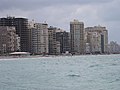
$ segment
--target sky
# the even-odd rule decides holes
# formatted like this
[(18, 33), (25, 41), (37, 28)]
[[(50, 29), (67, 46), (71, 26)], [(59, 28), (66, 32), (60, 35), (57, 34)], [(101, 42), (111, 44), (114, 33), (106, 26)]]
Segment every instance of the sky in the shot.
[(84, 22), (85, 27), (91, 27), (99, 25), (104, 26), (107, 28), (109, 37), (109, 42), (112, 41), (117, 41), (120, 45), (120, 4), (120, 0), (0, 0), (0, 17), (12, 16), (19, 17), (25, 17), (29, 19), (29, 20), (33, 20), (33, 19), (37, 22), (43, 23), (41, 22), (47, 22), (49, 26), (52, 26), (60, 28), (65, 30), (68, 31), (70, 30), (70, 21), (74, 21), (72, 20), (77, 19), (81, 22)]

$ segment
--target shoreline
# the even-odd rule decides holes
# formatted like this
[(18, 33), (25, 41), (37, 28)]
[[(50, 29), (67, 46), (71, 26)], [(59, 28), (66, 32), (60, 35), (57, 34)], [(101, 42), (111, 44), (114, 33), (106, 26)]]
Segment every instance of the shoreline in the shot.
[(118, 54), (94, 54), (96, 55), (92, 54), (88, 54), (84, 55), (37, 55), (23, 56), (0, 56), (0, 60), (3, 59), (8, 59), (21, 58), (38, 58), (42, 57), (40, 58), (47, 57), (54, 57), (52, 58), (57, 57), (68, 57), (81, 56), (95, 56), (100, 55), (98, 56), (105, 55), (120, 55)]

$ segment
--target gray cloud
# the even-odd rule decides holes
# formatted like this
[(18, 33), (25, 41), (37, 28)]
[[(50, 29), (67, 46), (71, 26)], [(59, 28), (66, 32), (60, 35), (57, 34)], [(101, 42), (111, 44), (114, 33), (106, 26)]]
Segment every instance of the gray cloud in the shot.
[(101, 12), (98, 12), (99, 16), (100, 17), (102, 17), (100, 18), (104, 20), (102, 21), (120, 21), (120, 12), (119, 11), (120, 7), (119, 3), (120, 5), (120, 0), (115, 0), (109, 3), (104, 6), (105, 5), (102, 5), (99, 11)]
[(89, 26), (93, 26), (98, 25), (106, 26), (109, 32), (109, 39), (112, 40), (118, 41), (120, 43), (119, 37), (120, 29), (119, 24), (120, 26), (120, 11), (119, 13), (120, 5), (119, 7), (120, 0), (1, 0), (0, 5), (0, 15), (1, 17), (5, 17), (6, 15), (26, 17), (31, 20), (34, 19), (39, 22), (42, 22), (47, 21), (49, 25), (57, 26), (66, 30), (69, 31), (69, 22), (74, 19), (79, 19), (77, 20), (82, 21), (85, 23), (85, 27)]
[(0, 9), (2, 10), (11, 9), (15, 9), (30, 10), (38, 9), (51, 6), (55, 5), (53, 6), (61, 5), (59, 6), (64, 5), (72, 5), (75, 4), (73, 5), (77, 4), (75, 5), (89, 4), (104, 3), (110, 2), (112, 0), (75, 0), (77, 1), (71, 0), (11, 0), (13, 1), (9, 0), (1, 0), (0, 3)]

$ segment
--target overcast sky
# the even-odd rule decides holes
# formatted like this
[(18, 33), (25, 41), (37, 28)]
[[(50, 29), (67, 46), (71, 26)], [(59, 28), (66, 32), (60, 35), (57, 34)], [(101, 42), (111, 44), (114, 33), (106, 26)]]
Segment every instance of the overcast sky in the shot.
[(64, 30), (69, 31), (69, 25), (70, 21), (73, 21), (73, 19), (77, 19), (80, 21), (84, 22), (85, 26), (85, 27), (92, 26), (100, 25), (102, 26), (106, 26), (109, 33), (109, 41), (117, 41), (120, 45), (120, 0), (0, 0), (0, 17), (5, 17), (8, 15), (18, 17), (25, 17), (29, 19), (30, 20), (34, 19), (37, 22), (42, 22), (46, 21), (49, 25), (64, 29)]

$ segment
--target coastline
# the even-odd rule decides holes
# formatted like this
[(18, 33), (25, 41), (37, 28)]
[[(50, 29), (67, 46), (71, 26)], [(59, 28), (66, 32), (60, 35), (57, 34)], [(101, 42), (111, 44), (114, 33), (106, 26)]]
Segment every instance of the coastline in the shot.
[(118, 54), (94, 54), (96, 55), (90, 54), (86, 54), (88, 55), (37, 55), (23, 56), (0, 56), (0, 60), (3, 59), (8, 59), (21, 58), (38, 58), (42, 57), (40, 58), (47, 57), (54, 57), (52, 58), (57, 57), (69, 57), (82, 56), (96, 56), (100, 55), (98, 56), (105, 55), (120, 55)]

